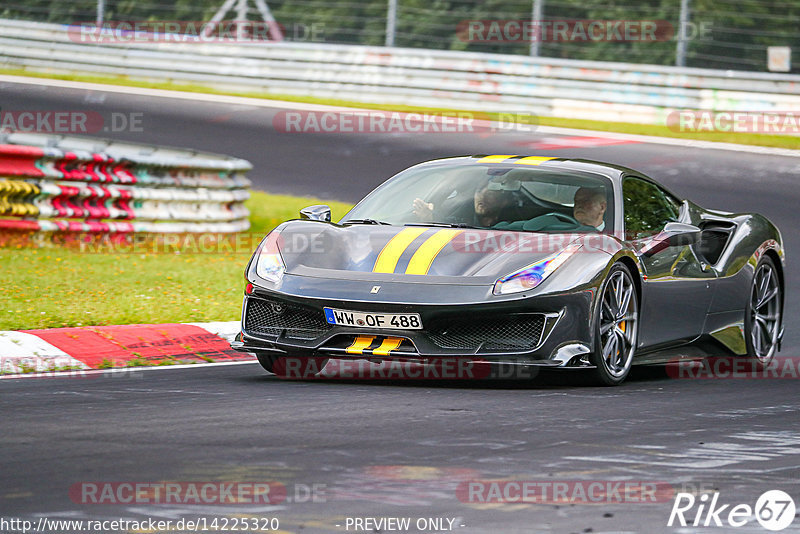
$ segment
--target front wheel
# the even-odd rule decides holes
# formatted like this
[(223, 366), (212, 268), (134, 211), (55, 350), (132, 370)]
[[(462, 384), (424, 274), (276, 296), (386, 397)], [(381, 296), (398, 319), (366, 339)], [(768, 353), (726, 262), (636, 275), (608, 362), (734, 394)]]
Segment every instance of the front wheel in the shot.
[(754, 274), (750, 296), (745, 315), (745, 332), (747, 355), (754, 364), (760, 368), (766, 367), (773, 359), (778, 347), (781, 323), (782, 288), (776, 267), (772, 259), (765, 255), (758, 263)]
[(300, 358), (259, 353), (256, 355), (259, 362), (265, 370), (283, 378), (287, 378), (304, 379), (312, 377), (322, 370), (327, 362), (327, 358), (313, 357), (306, 357)]
[(638, 331), (638, 303), (635, 284), (630, 273), (626, 267), (617, 262), (611, 269), (600, 291), (600, 300), (595, 316), (595, 350), (590, 359), (594, 366), (595, 377), (600, 384), (612, 386), (621, 384), (629, 373), (635, 351)]

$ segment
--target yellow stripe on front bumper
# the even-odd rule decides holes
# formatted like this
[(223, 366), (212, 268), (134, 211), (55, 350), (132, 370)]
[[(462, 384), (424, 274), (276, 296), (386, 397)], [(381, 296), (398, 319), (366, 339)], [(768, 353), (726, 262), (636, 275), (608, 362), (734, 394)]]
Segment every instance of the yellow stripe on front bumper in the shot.
[(352, 344), (346, 349), (346, 353), (351, 354), (357, 354), (355, 355), (363, 354), (363, 351), (370, 346), (373, 342), (375, 338), (374, 336), (356, 336), (356, 338)]
[(423, 243), (414, 254), (411, 259), (405, 272), (407, 274), (423, 275), (427, 274), (434, 260), (441, 250), (460, 233), (462, 233), (462, 230), (444, 229), (437, 232)]
[(384, 339), (379, 347), (372, 351), (373, 355), (382, 356), (388, 356), (391, 351), (396, 349), (400, 346), (403, 341), (403, 338), (393, 338), (389, 337)]
[(517, 164), (534, 165), (538, 165), (544, 162), (555, 159), (557, 158), (553, 157), (529, 156), (529, 157), (522, 158), (513, 162), (513, 163)]
[(485, 157), (484, 157), (477, 161), (479, 163), (497, 163), (502, 162), (510, 158), (516, 157), (516, 155), (490, 155)]
[(428, 229), (420, 226), (419, 228), (406, 228), (394, 236), (384, 247), (380, 252), (373, 268), (373, 272), (380, 273), (393, 273), (396, 266), (401, 256), (408, 246), (418, 237)]

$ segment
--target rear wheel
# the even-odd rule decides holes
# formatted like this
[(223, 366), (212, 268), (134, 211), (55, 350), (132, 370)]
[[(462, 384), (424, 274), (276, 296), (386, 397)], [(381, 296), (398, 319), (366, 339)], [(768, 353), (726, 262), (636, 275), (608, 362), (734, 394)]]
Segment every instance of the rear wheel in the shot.
[(603, 385), (617, 385), (623, 382), (629, 373), (635, 351), (638, 328), (638, 303), (635, 284), (631, 275), (626, 267), (617, 262), (611, 269), (600, 291), (600, 300), (595, 319), (595, 331), (596, 337), (595, 350), (590, 359), (595, 367), (594, 371), (596, 380)]
[(764, 256), (758, 263), (753, 279), (750, 297), (745, 314), (745, 334), (747, 350), (747, 355), (753, 363), (761, 368), (766, 367), (772, 360), (777, 350), (779, 339), (781, 320), (782, 289), (778, 273), (773, 260), (768, 256)]
[(295, 357), (279, 356), (260, 353), (256, 355), (259, 362), (265, 370), (284, 378), (295, 378), (299, 379), (310, 378), (317, 374), (324, 367), (327, 362), (327, 358), (313, 357)]

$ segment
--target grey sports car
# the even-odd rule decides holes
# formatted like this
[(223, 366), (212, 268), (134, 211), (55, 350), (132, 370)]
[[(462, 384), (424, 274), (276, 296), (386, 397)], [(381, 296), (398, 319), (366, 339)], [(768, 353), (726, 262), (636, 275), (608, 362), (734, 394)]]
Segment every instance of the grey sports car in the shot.
[(301, 219), (284, 222), (264, 238), (247, 267), (241, 331), (232, 345), (235, 349), (255, 353), (265, 370), (282, 374), (288, 357), (314, 371), (327, 358), (429, 362), (446, 358), (464, 358), (500, 364), (591, 369), (599, 384), (616, 385), (625, 379), (633, 364), (651, 364), (718, 354), (747, 357), (757, 366), (766, 366), (780, 348), (783, 331), (784, 251), (780, 231), (762, 215), (704, 209), (678, 197), (643, 174), (628, 168), (594, 161), (537, 156), (483, 155), (432, 160), (406, 169), (377, 187), (336, 224), (327, 205), (302, 209)]

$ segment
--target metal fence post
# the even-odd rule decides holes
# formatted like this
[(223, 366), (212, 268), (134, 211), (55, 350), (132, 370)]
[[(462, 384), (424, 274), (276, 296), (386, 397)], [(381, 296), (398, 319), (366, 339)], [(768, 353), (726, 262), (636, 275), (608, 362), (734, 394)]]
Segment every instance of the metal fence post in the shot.
[(687, 47), (687, 38), (688, 26), (690, 18), (689, 11), (689, 0), (681, 0), (679, 20), (679, 26), (677, 34), (676, 61), (675, 65), (681, 67), (685, 66)]
[(537, 57), (539, 56), (539, 51), (540, 41), (542, 37), (542, 29), (541, 22), (543, 11), (544, 0), (533, 0), (532, 9), (532, 23), (539, 26), (539, 31), (532, 34), (532, 39), (530, 45), (530, 56)]
[(105, 0), (98, 0), (97, 3), (96, 19), (96, 23), (98, 27), (102, 25), (104, 21)]
[(389, 47), (393, 47), (395, 42), (397, 7), (397, 0), (388, 0), (388, 4), (386, 26), (385, 46)]

